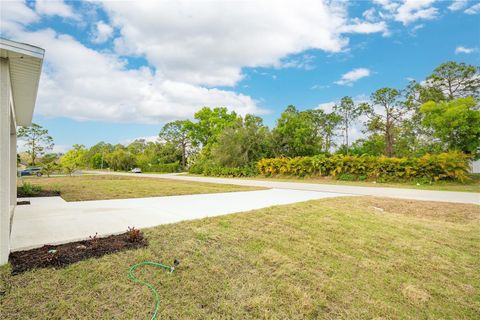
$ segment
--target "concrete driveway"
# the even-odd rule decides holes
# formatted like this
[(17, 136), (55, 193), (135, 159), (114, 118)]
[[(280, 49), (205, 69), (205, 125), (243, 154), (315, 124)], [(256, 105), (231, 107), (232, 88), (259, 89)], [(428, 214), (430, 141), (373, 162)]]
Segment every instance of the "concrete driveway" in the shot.
[[(147, 174), (141, 174), (142, 177), (147, 177), (179, 180), (188, 181), (207, 182), (221, 184), (229, 184), (247, 186), (254, 186), (281, 189), (339, 193), (357, 195), (397, 198), (404, 199), (445, 202), (474, 204), (480, 204), (480, 193), (424, 190), (399, 188), (372, 187), (337, 185), (313, 183), (291, 182), (272, 181), (247, 179), (223, 178), (191, 176), (180, 174)], [(107, 174), (131, 176), (136, 174), (121, 172), (109, 172), (85, 171), (89, 173)]]
[(57, 244), (87, 239), (97, 233), (100, 237), (125, 232), (129, 226), (142, 228), (188, 220), (210, 217), (280, 205), (317, 199), (342, 196), (348, 196), (343, 194), (295, 190), (271, 189), (269, 190), (207, 194), (128, 199), (72, 202), (65, 202), (61, 197), (31, 198), (31, 205), (22, 205), (17, 207), (14, 217), (11, 239), (12, 251), (23, 250), (41, 246), (45, 244)]

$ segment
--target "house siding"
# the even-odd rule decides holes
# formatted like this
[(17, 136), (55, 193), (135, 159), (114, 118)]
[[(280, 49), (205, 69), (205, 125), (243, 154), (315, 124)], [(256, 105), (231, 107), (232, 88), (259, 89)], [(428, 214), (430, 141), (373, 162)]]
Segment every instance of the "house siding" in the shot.
[(11, 134), (13, 111), (12, 113), (11, 85), (10, 80), (8, 59), (0, 58), (0, 265), (7, 263), (10, 247), (10, 241), (11, 219), (13, 210), (16, 203), (12, 203), (12, 193), (11, 166), (12, 150), (16, 150), (16, 146), (11, 146), (12, 140)]

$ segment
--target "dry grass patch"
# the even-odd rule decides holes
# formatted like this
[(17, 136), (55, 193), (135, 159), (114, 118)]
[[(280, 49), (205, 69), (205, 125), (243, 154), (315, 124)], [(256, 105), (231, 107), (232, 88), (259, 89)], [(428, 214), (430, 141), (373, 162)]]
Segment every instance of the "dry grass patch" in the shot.
[[(354, 197), (344, 197), (275, 207), (244, 213), (161, 226), (145, 230), (149, 243), (148, 248), (114, 254), (97, 259), (83, 261), (58, 270), (42, 269), (11, 277), (8, 267), (0, 268), (0, 319), (148, 319), (153, 307), (153, 300), (149, 290), (127, 280), (127, 270), (130, 265), (143, 261), (172, 262), (175, 257), (182, 262), (173, 275), (148, 266), (138, 271), (138, 276), (156, 285), (162, 299), (159, 319), (373, 319), (475, 319), (480, 313), (480, 222), (480, 207), (473, 205), (442, 205), (437, 203)], [(385, 208), (383, 212), (375, 210), (372, 206)], [(469, 212), (459, 218), (461, 210)]]
[(32, 177), (19, 179), (18, 184), (20, 185), (23, 181), (42, 186), (43, 190), (60, 191), (61, 197), (67, 201), (101, 200), (108, 199), (119, 199), (164, 196), (214, 193), (229, 192), (260, 190), (265, 188), (252, 187), (183, 181), (141, 177), (118, 176), (110, 175), (87, 175), (85, 176), (59, 177), (42, 178)]
[(435, 202), (408, 200), (400, 200), (387, 198), (365, 197), (357, 197), (350, 200), (349, 207), (353, 209), (357, 206), (368, 204), (371, 209), (380, 214), (384, 212), (392, 214), (397, 214), (424, 219), (447, 222), (460, 223), (476, 223), (480, 222), (480, 206), (443, 202)]

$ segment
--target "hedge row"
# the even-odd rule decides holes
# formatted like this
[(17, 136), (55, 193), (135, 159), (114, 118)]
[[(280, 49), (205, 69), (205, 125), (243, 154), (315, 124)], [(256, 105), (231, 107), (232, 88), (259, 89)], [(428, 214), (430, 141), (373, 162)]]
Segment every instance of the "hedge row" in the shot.
[(244, 177), (255, 176), (259, 174), (255, 166), (235, 167), (225, 167), (218, 165), (210, 163), (204, 163), (202, 164), (196, 164), (192, 165), (189, 169), (189, 173), (206, 175), (209, 176), (216, 176), (237, 177)]
[(411, 180), (423, 179), (431, 181), (444, 180), (452, 180), (463, 181), (468, 180), (469, 163), (470, 159), (467, 155), (457, 152), (436, 154), (428, 154), (418, 158), (390, 158), (365, 155), (359, 156), (337, 155), (328, 156), (322, 155), (307, 157), (262, 159), (257, 164), (257, 168), (260, 174), (267, 176), (283, 175), (292, 176), (331, 176), (347, 180), (359, 180), (374, 179), (380, 181)]
[(161, 164), (157, 164), (153, 165), (145, 166), (141, 168), (143, 172), (154, 172), (167, 173), (171, 173), (180, 172), (181, 167), (179, 162), (174, 162), (176, 163)]

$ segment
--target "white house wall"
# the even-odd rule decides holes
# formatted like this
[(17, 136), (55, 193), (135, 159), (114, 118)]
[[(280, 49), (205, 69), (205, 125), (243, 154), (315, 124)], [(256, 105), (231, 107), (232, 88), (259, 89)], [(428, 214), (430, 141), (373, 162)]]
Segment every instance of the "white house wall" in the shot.
[(12, 116), (11, 93), (11, 85), (10, 81), (8, 60), (0, 57), (0, 265), (7, 263), (10, 246), (11, 215), (14, 203), (11, 202), (12, 193), (11, 186), (12, 182), (11, 175), (11, 157), (12, 150), (16, 150), (16, 145), (11, 147), (11, 132), (12, 128), (11, 123)]

